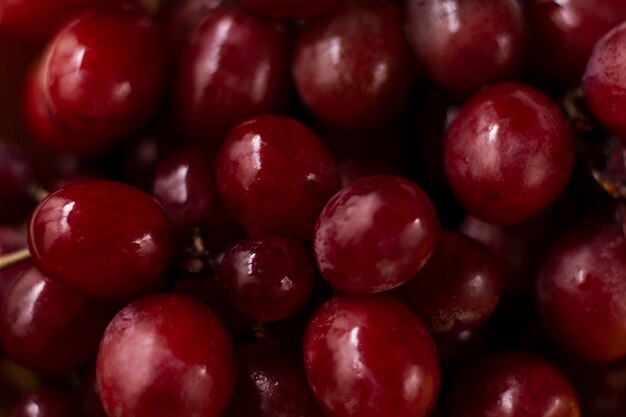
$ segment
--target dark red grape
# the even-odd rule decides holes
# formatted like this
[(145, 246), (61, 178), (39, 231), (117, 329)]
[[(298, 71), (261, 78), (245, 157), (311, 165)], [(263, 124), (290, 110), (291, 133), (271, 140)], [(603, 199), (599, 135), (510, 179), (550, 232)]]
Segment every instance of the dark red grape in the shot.
[(540, 213), (556, 200), (568, 183), (574, 166), (575, 150), (573, 138), (566, 119), (558, 107), (540, 92), (521, 84), (505, 83), (489, 87), (476, 95), (461, 108), (458, 116), (450, 126), (446, 139), (444, 159), (446, 172), (454, 193), (470, 214), (485, 221), (500, 225), (509, 225), (522, 222)]
[(314, 234), (314, 247), (317, 264), (323, 276), (332, 286), (343, 291), (365, 293), (389, 290), (398, 286), (410, 279), (422, 268), (434, 250), (439, 232), (437, 215), (428, 197), (418, 185), (398, 176), (381, 175), (363, 178), (345, 187), (330, 200), (320, 215)]
[(49, 44), (47, 51), (35, 72), (32, 92), (38, 99), (40, 104), (49, 114), (50, 130), (34, 129), (35, 137), (41, 145), (53, 151), (81, 155), (97, 155), (109, 149), (127, 136), (133, 134), (147, 122), (157, 108), (166, 86), (167, 66), (167, 53), (162, 47), (164, 37), (160, 28), (140, 14), (118, 11), (100, 11), (82, 15), (68, 22)]
[(289, 79), (289, 39), (287, 29), (279, 23), (261, 18), (234, 7), (225, 6), (212, 11), (196, 32), (185, 49), (179, 64), (176, 91), (180, 120), (188, 135), (197, 142), (217, 149), (230, 129), (247, 118), (263, 113), (280, 111), (286, 106), (291, 90)]
[(239, 312), (255, 320), (264, 322), (280, 320), (293, 314), (304, 305), (312, 291), (315, 277), (312, 258), (301, 244), (286, 238), (275, 236), (252, 236), (239, 242), (227, 251), (222, 261), (218, 277), (232, 303)]
[(263, 233), (283, 235), (302, 241), (310, 241), (315, 222), (324, 205), (339, 187), (334, 161), (321, 141), (313, 132), (295, 120), (280, 116), (263, 115), (249, 120), (239, 125), (229, 134), (218, 155), (217, 168), (217, 182), (220, 193), (231, 214), (248, 233), (255, 234)]
[(394, 291), (395, 295), (403, 301), (421, 318), (433, 334), (454, 334), (470, 329), (484, 322), (494, 311), (499, 301), (502, 285), (501, 273), (490, 252), (481, 244), (458, 233), (443, 230), (432, 256), (418, 274)]
[(330, 300), (316, 313), (306, 331), (304, 342), (305, 368), (310, 385), (325, 414), (329, 417), (425, 417), (434, 406), (439, 387), (439, 368), (434, 345), (426, 329), (416, 316), (400, 302), (390, 297), (374, 295), (343, 295)]
[(350, 1), (332, 13), (306, 23), (297, 38), (292, 69), (299, 94), (312, 113), (330, 124), (350, 128), (366, 128), (388, 119), (407, 99), (414, 77), (410, 52), (402, 28), (402, 14), (388, 2), (367, 1)]
[(69, 185), (53, 193), (41, 202), (31, 217), (29, 228), (29, 245), (35, 264), (51, 279), (94, 297), (119, 297), (132, 295), (151, 289), (160, 282), (161, 276), (173, 256), (174, 243), (172, 229), (166, 214), (154, 198), (128, 185), (106, 181), (88, 181)]
[(104, 329), (115, 312), (115, 304), (90, 300), (81, 295), (50, 280), (34, 267), (29, 267), (15, 282), (7, 293), (0, 314), (0, 336), (4, 350), (14, 359), (26, 368), (42, 373), (60, 373), (72, 371), (95, 355)]
[(621, 230), (589, 226), (570, 231), (560, 238), (549, 254), (543, 266), (537, 285), (537, 298), (544, 322), (550, 334), (561, 347), (570, 352), (595, 360), (612, 360), (626, 355), (626, 241)]
[(524, 64), (528, 31), (522, 6), (518, 0), (409, 0), (407, 28), (410, 40), (424, 68), (433, 81), (444, 89), (458, 96), (466, 96), (476, 91), (485, 84), (510, 79), (521, 73)]
[(595, 117), (608, 129), (622, 138), (626, 138), (626, 122), (623, 115), (626, 110), (626, 97), (622, 94), (626, 86), (626, 56), (623, 52), (626, 42), (626, 22), (615, 27), (598, 41), (588, 62), (583, 78), (583, 86), (587, 105)]
[(144, 297), (134, 301), (118, 313), (107, 329), (101, 343), (97, 361), (97, 381), (102, 402), (107, 414), (122, 417), (192, 416), (219, 417), (224, 412), (232, 394), (236, 375), (235, 357), (231, 340), (222, 324), (209, 308), (197, 301), (183, 296), (167, 294), (158, 294)]

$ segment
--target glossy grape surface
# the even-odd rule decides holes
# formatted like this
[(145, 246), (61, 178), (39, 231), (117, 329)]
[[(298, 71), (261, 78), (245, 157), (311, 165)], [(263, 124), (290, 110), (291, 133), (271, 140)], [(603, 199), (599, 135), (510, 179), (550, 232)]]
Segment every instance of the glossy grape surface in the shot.
[(524, 64), (528, 32), (523, 7), (518, 0), (408, 0), (407, 5), (407, 26), (408, 36), (421, 63), (431, 79), (441, 87), (455, 95), (463, 97), (475, 92), (485, 84), (511, 79), (521, 73)]
[(609, 228), (587, 227), (571, 231), (560, 238), (550, 252), (542, 268), (537, 285), (537, 298), (544, 322), (550, 334), (563, 349), (593, 360), (612, 360), (626, 355), (626, 245), (622, 231)]
[(325, 414), (330, 417), (366, 417), (383, 416), (392, 417), (426, 417), (434, 405), (439, 385), (439, 368), (433, 342), (420, 320), (398, 301), (384, 296), (373, 295), (343, 295), (332, 299), (322, 306), (314, 316), (307, 329), (304, 341), (305, 370), (312, 389)]
[(227, 251), (221, 263), (219, 274), (219, 280), (236, 309), (247, 317), (263, 322), (283, 319), (293, 314), (304, 305), (312, 291), (315, 277), (312, 258), (301, 244), (292, 240), (276, 236), (258, 236), (245, 238)]
[(439, 231), (437, 215), (428, 197), (418, 185), (400, 177), (380, 175), (362, 178), (339, 191), (328, 203), (320, 215), (314, 232), (314, 248), (317, 264), (324, 278), (334, 287), (343, 291), (363, 293), (384, 291), (397, 287), (411, 278), (423, 267), (435, 248)]
[(485, 221), (500, 225), (509, 225), (522, 222), (538, 214), (556, 200), (569, 181), (575, 158), (575, 148), (572, 134), (565, 118), (558, 107), (540, 92), (521, 84), (504, 83), (492, 86), (480, 92), (465, 104), (448, 130), (444, 153), (444, 160), (447, 177), (456, 196), (469, 213)]
[(608, 129), (613, 133), (621, 137), (626, 137), (626, 123), (622, 116), (626, 108), (626, 99), (623, 95), (623, 91), (626, 87), (626, 55), (623, 50), (626, 43), (626, 23), (622, 23), (603, 36), (595, 46), (587, 65), (582, 82), (587, 104), (595, 117)]
[(407, 304), (424, 322), (433, 334), (454, 334), (470, 329), (482, 323), (494, 312), (499, 300), (502, 287), (502, 279), (500, 271), (488, 249), (479, 243), (458, 233), (443, 230), (433, 254), (424, 267), (406, 283), (395, 290), (394, 294)]
[(29, 245), (35, 264), (51, 279), (94, 297), (117, 297), (133, 295), (156, 287), (173, 255), (173, 236), (172, 229), (166, 214), (154, 198), (128, 185), (107, 181), (89, 181), (69, 185), (53, 193), (40, 203), (31, 218), (29, 226)]
[(296, 42), (292, 69), (297, 89), (302, 99), (313, 114), (330, 124), (343, 127), (363, 129), (388, 119), (407, 99), (414, 76), (409, 48), (402, 30), (402, 17), (399, 11), (388, 2), (367, 1), (352, 1), (325, 16), (306, 23), (299, 34)]
[(79, 155), (95, 155), (111, 148), (121, 140), (139, 130), (155, 112), (165, 90), (167, 73), (167, 52), (162, 47), (164, 37), (161, 29), (141, 14), (119, 11), (97, 11), (81, 15), (68, 22), (50, 43), (37, 71), (40, 72), (40, 84), (34, 91), (50, 114), (51, 122), (60, 133), (61, 139), (42, 135), (39, 142), (56, 152), (75, 153)]
[(253, 15), (235, 7), (225, 6), (212, 11), (196, 32), (185, 49), (179, 63), (176, 88), (177, 100), (181, 121), (188, 135), (197, 142), (205, 144), (215, 149), (221, 144), (229, 130), (242, 121), (258, 114), (281, 111), (286, 104), (291, 92), (291, 84), (289, 80), (289, 42), (288, 31), (282, 24)]
[(235, 381), (236, 371), (234, 352), (231, 340), (222, 324), (210, 309), (197, 301), (183, 296), (167, 294), (159, 294), (141, 298), (130, 304), (118, 313), (105, 332), (98, 355), (96, 373), (101, 400), (108, 415), (123, 417), (150, 417), (193, 416), (218, 417), (223, 413), (231, 397)]
[(310, 241), (317, 217), (328, 200), (339, 187), (336, 169), (333, 159), (320, 139), (309, 129), (295, 120), (282, 116), (262, 115), (244, 122), (231, 131), (219, 152), (217, 163), (217, 182), (220, 193), (231, 214), (249, 234), (265, 233), (282, 235), (302, 241)]
[(115, 304), (90, 300), (73, 290), (64, 287), (50, 280), (34, 267), (32, 266), (17, 278), (6, 294), (0, 313), (0, 337), (4, 350), (26, 368), (45, 374), (54, 374), (72, 371), (95, 356), (102, 333), (115, 311)]

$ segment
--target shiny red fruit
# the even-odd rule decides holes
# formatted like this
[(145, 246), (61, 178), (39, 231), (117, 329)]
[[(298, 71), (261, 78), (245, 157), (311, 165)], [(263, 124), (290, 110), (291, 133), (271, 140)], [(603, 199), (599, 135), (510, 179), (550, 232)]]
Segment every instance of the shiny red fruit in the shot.
[(626, 242), (621, 230), (609, 228), (588, 227), (572, 231), (562, 236), (549, 254), (542, 268), (537, 285), (537, 297), (543, 320), (550, 334), (563, 349), (593, 360), (611, 360), (626, 356)]
[(239, 242), (225, 253), (218, 276), (219, 281), (234, 306), (239, 312), (252, 319), (263, 322), (280, 320), (290, 316), (303, 307), (311, 294), (315, 278), (313, 259), (301, 244), (293, 240), (277, 236), (252, 236)]
[(217, 182), (220, 193), (231, 214), (249, 234), (277, 234), (303, 241), (310, 241), (317, 217), (328, 200), (339, 187), (339, 182), (334, 161), (325, 146), (313, 132), (295, 120), (280, 116), (265, 115), (248, 120), (233, 129), (219, 151), (217, 163)]
[(626, 88), (626, 55), (623, 50), (626, 46), (626, 22), (615, 27), (598, 41), (589, 60), (583, 77), (582, 84), (585, 94), (586, 102), (593, 115), (609, 130), (622, 138), (626, 138), (626, 120), (623, 116), (626, 111), (626, 98), (623, 93)]
[(521, 71), (524, 65), (528, 32), (523, 7), (518, 0), (409, 0), (407, 4), (408, 17), (407, 22), (408, 37), (425, 70), (432, 80), (441, 87), (457, 96), (466, 96), (475, 92), (483, 85), (516, 77)]
[(385, 2), (371, 1), (346, 1), (346, 5), (321, 18), (305, 23), (296, 42), (292, 69), (298, 92), (303, 101), (312, 113), (329, 124), (347, 128), (366, 128), (386, 120), (398, 110), (408, 97), (414, 79), (413, 64), (409, 47), (404, 36), (402, 16), (395, 6)]
[(38, 69), (41, 83), (35, 90), (50, 114), (51, 121), (62, 134), (62, 139), (35, 137), (51, 151), (83, 155), (97, 154), (109, 149), (142, 127), (158, 107), (166, 86), (167, 76), (167, 51), (163, 48), (164, 36), (160, 28), (147, 18), (139, 14), (121, 11), (97, 11), (79, 16), (67, 23), (51, 41)]
[(483, 417), (487, 416), (508, 417), (580, 417), (580, 409), (575, 391), (567, 379), (552, 365), (542, 359), (526, 353), (511, 353), (507, 352), (490, 355), (474, 363), (464, 370), (454, 381), (448, 401), (449, 417)]
[(382, 296), (344, 295), (330, 300), (315, 314), (306, 331), (304, 345), (305, 368), (310, 385), (317, 400), (328, 417), (425, 417), (434, 406), (439, 386), (439, 368), (433, 342), (424, 326), (414, 314), (400, 302), (392, 298)]
[(197, 301), (183, 296), (167, 294), (158, 294), (138, 299), (119, 312), (107, 329), (101, 343), (97, 361), (97, 378), (101, 400), (108, 416), (125, 417), (162, 417), (185, 416), (219, 417), (224, 412), (232, 394), (236, 375), (235, 358), (232, 343), (224, 327), (210, 309)]
[(395, 290), (393, 294), (402, 300), (418, 315), (433, 334), (454, 334), (473, 328), (488, 319), (498, 304), (502, 287), (501, 273), (492, 255), (485, 246), (459, 233), (442, 230), (435, 250), (425, 266), (410, 280)]
[(175, 91), (182, 124), (188, 135), (197, 142), (216, 148), (221, 144), (229, 130), (242, 121), (258, 114), (279, 111), (285, 107), (291, 92), (291, 84), (289, 80), (289, 35), (287, 29), (280, 23), (255, 16), (235, 7), (225, 6), (211, 11), (207, 18), (197, 30), (184, 51), (179, 65), (177, 82)]
[(29, 226), (29, 247), (35, 263), (50, 279), (94, 297), (119, 297), (133, 295), (153, 288), (160, 280), (173, 255), (174, 246), (172, 229), (166, 214), (154, 198), (128, 185), (106, 181), (88, 181), (69, 185), (51, 194), (40, 203), (32, 215)]
[(330, 200), (320, 215), (314, 233), (314, 248), (317, 264), (324, 278), (334, 287), (342, 291), (364, 293), (386, 291), (401, 285), (412, 277), (423, 267), (435, 248), (439, 232), (439, 225), (436, 212), (428, 197), (418, 185), (400, 177), (388, 175), (364, 177), (342, 189)]
[(570, 179), (575, 159), (575, 144), (567, 120), (557, 106), (541, 93), (525, 85), (513, 83), (505, 83), (492, 86), (477, 94), (463, 106), (447, 133), (444, 154), (445, 170), (454, 193), (470, 214), (485, 221), (499, 225), (508, 225), (520, 223), (540, 213), (558, 198)]
[(30, 266), (15, 282), (7, 293), (0, 314), (0, 336), (4, 350), (15, 360), (23, 366), (39, 373), (50, 374), (64, 373), (72, 371), (95, 356), (104, 329), (115, 312), (115, 304), (88, 299), (76, 292), (48, 279), (37, 268)]

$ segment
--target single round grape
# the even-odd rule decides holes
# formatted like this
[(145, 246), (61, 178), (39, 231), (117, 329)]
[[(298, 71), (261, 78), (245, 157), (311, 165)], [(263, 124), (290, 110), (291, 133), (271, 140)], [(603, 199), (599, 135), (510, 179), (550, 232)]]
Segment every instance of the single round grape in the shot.
[(296, 41), (292, 69), (297, 89), (302, 100), (313, 114), (329, 124), (347, 128), (367, 128), (389, 119), (407, 100), (414, 78), (413, 64), (402, 26), (402, 15), (392, 4), (370, 0), (349, 2), (329, 14), (305, 23)]
[(36, 267), (32, 266), (18, 277), (6, 294), (0, 313), (0, 337), (4, 350), (15, 360), (23, 366), (37, 372), (47, 374), (56, 374), (72, 371), (89, 360), (95, 355), (104, 329), (115, 312), (115, 303), (90, 300), (74, 291), (48, 279)]
[(352, 183), (333, 196), (320, 215), (314, 233), (314, 250), (317, 264), (324, 278), (334, 287), (342, 291), (364, 293), (386, 291), (401, 285), (412, 277), (423, 267), (435, 248), (439, 231), (437, 215), (428, 197), (418, 185), (398, 176), (381, 175), (362, 178)]
[(263, 322), (280, 320), (290, 316), (303, 307), (313, 288), (315, 273), (312, 258), (301, 244), (292, 240), (276, 236), (252, 236), (239, 242), (227, 251), (222, 261), (218, 278), (236, 309), (247, 317)]
[(35, 137), (42, 145), (55, 152), (76, 154), (80, 156), (97, 155), (109, 149), (141, 128), (155, 112), (165, 91), (167, 74), (167, 54), (162, 46), (164, 37), (161, 29), (141, 14), (123, 11), (94, 11), (77, 17), (66, 24), (51, 41), (38, 69), (40, 79), (33, 91), (50, 114), (50, 123), (56, 127), (57, 135), (50, 131), (34, 130), (43, 135)]
[(442, 88), (457, 96), (463, 97), (472, 94), (485, 84), (511, 79), (521, 73), (525, 60), (528, 32), (523, 7), (518, 0), (408, 0), (407, 5), (407, 25), (408, 37), (423, 67), (432, 80)]
[(181, 122), (188, 136), (197, 142), (215, 149), (221, 144), (229, 130), (244, 120), (259, 114), (282, 111), (290, 96), (292, 87), (289, 81), (289, 33), (282, 24), (250, 14), (239, 8), (226, 5), (211, 11), (200, 27), (196, 30), (182, 53), (179, 64), (175, 92)]
[(438, 393), (440, 372), (433, 342), (426, 329), (417, 317), (400, 302), (390, 297), (378, 295), (341, 295), (330, 300), (317, 311), (307, 328), (304, 340), (304, 350), (305, 368), (310, 385), (317, 400), (328, 417), (426, 417), (433, 407)]
[(499, 225), (510, 225), (523, 222), (540, 213), (559, 197), (569, 181), (575, 161), (575, 144), (567, 121), (559, 108), (541, 93), (525, 85), (513, 83), (503, 83), (489, 87), (477, 94), (463, 106), (448, 130), (444, 153), (445, 170), (454, 193), (470, 214), (485, 221)]
[(626, 139), (626, 122), (623, 115), (626, 110), (626, 97), (622, 94), (626, 86), (626, 55), (623, 51), (626, 44), (626, 21), (605, 34), (596, 44), (589, 60), (583, 77), (582, 84), (585, 94), (586, 103), (593, 114), (603, 125), (613, 133)]
[(166, 214), (153, 197), (125, 184), (108, 181), (87, 181), (69, 185), (49, 195), (37, 207), (30, 220), (28, 236), (30, 249), (34, 262), (50, 279), (94, 297), (120, 297), (133, 295), (154, 288), (160, 281), (163, 273), (173, 256), (174, 242), (172, 228)]
[(231, 340), (222, 324), (209, 308), (197, 301), (180, 295), (158, 294), (137, 299), (118, 313), (106, 330), (99, 349), (96, 374), (102, 403), (109, 416), (126, 417), (156, 417), (189, 416), (220, 417), (225, 410), (233, 391), (236, 374), (235, 356)]
[(542, 268), (537, 285), (537, 298), (543, 321), (552, 337), (564, 350), (590, 359), (607, 361), (626, 356), (626, 241), (621, 230), (605, 227), (589, 226), (575, 229), (561, 236), (548, 255)]
[(443, 230), (433, 254), (423, 268), (410, 280), (396, 289), (393, 293), (415, 312), (433, 334), (453, 334), (468, 330), (482, 323), (490, 317), (499, 302), (502, 285), (501, 273), (490, 252), (481, 244), (458, 233)]
[(220, 193), (231, 214), (249, 234), (277, 234), (303, 241), (310, 241), (315, 222), (324, 205), (340, 186), (334, 161), (321, 140), (309, 129), (295, 120), (283, 116), (263, 115), (244, 122), (231, 131), (218, 153), (217, 168), (217, 182)]

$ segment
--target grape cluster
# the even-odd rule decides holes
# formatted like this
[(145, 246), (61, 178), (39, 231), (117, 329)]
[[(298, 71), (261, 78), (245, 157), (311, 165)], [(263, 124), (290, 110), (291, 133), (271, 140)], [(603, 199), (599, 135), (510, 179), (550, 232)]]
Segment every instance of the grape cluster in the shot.
[(625, 417), (626, 407), (626, 0), (13, 0), (0, 1), (0, 417)]

